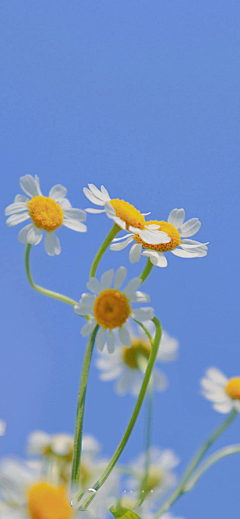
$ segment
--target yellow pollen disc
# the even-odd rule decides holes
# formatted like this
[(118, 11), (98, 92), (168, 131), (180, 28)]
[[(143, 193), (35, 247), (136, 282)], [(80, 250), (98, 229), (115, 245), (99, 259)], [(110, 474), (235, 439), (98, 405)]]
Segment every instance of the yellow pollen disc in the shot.
[(112, 199), (111, 201), (110, 199), (110, 204), (112, 205), (116, 212), (116, 216), (121, 218), (126, 224), (128, 229), (129, 225), (140, 229), (144, 229), (145, 225), (145, 219), (144, 217), (134, 206), (123, 200), (116, 199)]
[(64, 214), (59, 204), (54, 200), (50, 198), (42, 196), (35, 196), (28, 203), (29, 213), (32, 220), (37, 227), (45, 230), (50, 232), (61, 226), (63, 222), (63, 218)]
[(143, 247), (143, 248), (150, 249), (162, 252), (165, 252), (173, 249), (180, 245), (181, 241), (180, 235), (177, 229), (171, 224), (167, 222), (163, 221), (157, 221), (154, 220), (146, 222), (146, 225), (154, 224), (158, 224), (159, 225), (159, 229), (157, 230), (160, 230), (168, 234), (168, 235), (171, 239), (172, 240), (168, 243), (156, 244), (149, 244), (143, 241), (138, 234), (135, 234), (134, 237), (137, 243), (141, 243)]
[(236, 377), (231, 379), (230, 380), (226, 386), (226, 388), (225, 388), (228, 395), (233, 399), (239, 399), (240, 401), (240, 377)]
[(61, 486), (57, 488), (51, 486), (44, 482), (42, 482), (31, 487), (28, 493), (28, 510), (29, 514), (32, 519), (70, 519), (72, 516), (72, 510), (70, 505), (68, 502), (65, 487)]
[(144, 481), (141, 486), (141, 490), (144, 490), (145, 494), (145, 495), (158, 486), (161, 485), (163, 478), (163, 472), (157, 467), (150, 467), (148, 473), (147, 481)]
[(122, 326), (126, 321), (130, 315), (131, 309), (128, 301), (126, 296), (122, 293), (117, 290), (111, 289), (103, 290), (96, 299), (94, 305), (93, 310), (95, 318), (98, 324), (104, 328), (109, 329), (113, 329)]
[(124, 363), (129, 367), (132, 369), (139, 369), (138, 362), (138, 357), (142, 356), (148, 360), (151, 352), (151, 348), (150, 344), (143, 340), (137, 340), (139, 339), (132, 341), (132, 343), (130, 347), (124, 347), (122, 351), (122, 355)]

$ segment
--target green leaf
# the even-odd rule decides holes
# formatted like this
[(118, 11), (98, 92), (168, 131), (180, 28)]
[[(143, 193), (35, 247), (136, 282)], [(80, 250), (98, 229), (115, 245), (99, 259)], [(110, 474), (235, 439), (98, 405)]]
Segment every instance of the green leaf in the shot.
[(141, 519), (138, 514), (137, 514), (131, 510), (130, 510), (126, 508), (120, 507), (116, 509), (112, 508), (111, 507), (110, 511), (116, 519), (120, 518), (123, 519)]

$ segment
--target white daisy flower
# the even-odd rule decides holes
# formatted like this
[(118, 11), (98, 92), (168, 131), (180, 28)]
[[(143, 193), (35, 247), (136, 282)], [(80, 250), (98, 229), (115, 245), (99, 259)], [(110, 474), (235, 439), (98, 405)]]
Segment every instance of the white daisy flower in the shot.
[[(113, 281), (114, 271), (112, 269), (104, 273), (101, 278), (101, 284), (94, 276), (87, 284), (87, 288), (94, 294), (84, 293), (78, 304), (74, 307), (76, 313), (82, 316), (88, 315), (89, 319), (84, 325), (81, 330), (81, 334), (85, 337), (91, 334), (96, 326), (99, 325), (99, 329), (96, 336), (96, 343), (99, 350), (102, 351), (105, 344), (105, 335), (107, 335), (106, 345), (110, 354), (115, 350), (115, 337), (113, 330), (118, 328), (120, 342), (127, 346), (131, 346), (131, 339), (130, 334), (125, 324), (129, 318), (142, 322), (153, 319), (154, 315), (153, 308), (147, 307), (143, 307), (136, 309), (131, 309), (131, 303), (147, 303), (150, 299), (148, 295), (138, 290), (142, 283), (141, 279), (137, 277), (132, 279), (127, 285), (124, 290), (120, 290), (127, 274), (126, 267), (121, 267), (117, 270)], [(114, 288), (110, 288), (112, 284), (112, 280)]]
[(157, 500), (176, 484), (177, 479), (173, 470), (179, 463), (179, 458), (175, 455), (174, 451), (169, 449), (161, 451), (158, 447), (151, 447), (149, 450), (150, 463), (149, 464), (147, 482), (145, 479), (144, 481), (146, 460), (146, 453), (141, 454), (139, 458), (131, 463), (131, 468), (134, 474), (137, 474), (128, 479), (126, 484), (128, 488), (139, 493), (144, 493), (145, 499), (152, 499)]
[[(127, 347), (119, 344), (119, 341), (116, 341), (118, 346), (111, 356), (105, 350), (97, 360), (96, 364), (101, 372), (100, 379), (104, 381), (112, 380), (116, 380), (115, 389), (117, 394), (122, 395), (129, 393), (134, 396), (138, 396), (142, 383), (144, 374), (151, 351), (151, 345), (149, 340), (140, 326), (135, 323), (134, 327), (128, 325), (128, 329), (131, 339), (131, 346)], [(170, 337), (165, 331), (163, 331), (158, 353), (154, 367), (152, 376), (153, 388), (159, 391), (163, 391), (167, 388), (168, 382), (166, 375), (161, 370), (156, 367), (156, 363), (175, 361), (178, 347), (178, 341), (174, 338)], [(155, 333), (155, 327), (151, 320), (145, 323), (145, 326), (154, 338)]]
[(39, 179), (36, 175), (34, 179), (31, 175), (26, 175), (20, 178), (20, 185), (22, 189), (30, 198), (22, 195), (17, 195), (12, 203), (6, 208), (5, 213), (9, 217), (6, 222), (8, 226), (14, 226), (30, 218), (32, 222), (26, 226), (19, 232), (18, 237), (20, 242), (26, 244), (37, 245), (42, 239), (44, 230), (46, 233), (44, 244), (46, 252), (51, 256), (60, 254), (61, 250), (59, 241), (54, 231), (62, 225), (78, 232), (86, 232), (86, 225), (81, 222), (86, 221), (86, 214), (83, 210), (73, 208), (66, 197), (67, 189), (61, 185), (57, 185), (53, 186), (49, 193), (49, 197), (43, 196), (40, 189)]
[(235, 409), (240, 413), (240, 377), (228, 378), (219, 370), (216, 368), (211, 368), (206, 371), (206, 376), (201, 379), (201, 385), (202, 389), (201, 392), (204, 397), (212, 402), (213, 402), (213, 408), (217, 411), (221, 413), (228, 413)]
[(167, 259), (163, 252), (171, 251), (175, 255), (184, 258), (193, 258), (207, 256), (207, 243), (204, 244), (188, 238), (194, 235), (200, 229), (201, 223), (197, 218), (190, 219), (184, 223), (185, 215), (184, 209), (173, 209), (169, 215), (167, 222), (154, 220), (147, 222), (147, 224), (154, 225), (160, 230), (166, 233), (169, 237), (169, 242), (165, 243), (152, 243), (140, 236), (139, 232), (128, 234), (121, 238), (112, 241), (116, 242), (111, 244), (110, 249), (118, 251), (123, 249), (134, 241), (129, 253), (129, 259), (131, 263), (139, 262), (141, 255), (149, 257), (152, 264), (159, 267), (167, 267)]
[(28, 436), (27, 450), (28, 454), (32, 456), (42, 456), (46, 454), (52, 454), (56, 456), (67, 457), (72, 455), (73, 449), (73, 436), (68, 434), (58, 434), (50, 435), (42, 431), (34, 431)]
[[(88, 188), (83, 188), (83, 191), (86, 197), (94, 204), (105, 208), (101, 209), (87, 208), (86, 212), (95, 214), (104, 213), (117, 225), (122, 229), (127, 230), (131, 233), (138, 233), (142, 240), (144, 240), (151, 244), (160, 243), (168, 243), (170, 240), (169, 236), (164, 232), (157, 230), (158, 228), (157, 224), (146, 223), (144, 215), (132, 205), (120, 199), (111, 199), (108, 192), (103, 185), (101, 187), (101, 191), (93, 184), (88, 184)], [(132, 234), (128, 235), (132, 237)]]
[(0, 419), (0, 436), (4, 436), (6, 431), (6, 422), (4, 420)]

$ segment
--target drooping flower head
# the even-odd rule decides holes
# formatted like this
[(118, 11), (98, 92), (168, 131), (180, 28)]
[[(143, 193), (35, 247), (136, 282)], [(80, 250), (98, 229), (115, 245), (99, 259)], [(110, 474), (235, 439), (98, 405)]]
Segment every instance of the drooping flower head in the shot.
[(129, 259), (131, 263), (139, 261), (142, 255), (150, 258), (151, 263), (159, 267), (167, 267), (167, 259), (164, 253), (170, 251), (176, 256), (187, 258), (193, 258), (206, 256), (208, 250), (207, 245), (188, 238), (196, 233), (200, 229), (201, 223), (197, 218), (190, 219), (184, 223), (185, 213), (184, 209), (173, 209), (169, 215), (167, 222), (154, 220), (147, 222), (147, 224), (156, 226), (155, 228), (167, 234), (170, 240), (165, 243), (151, 243), (147, 240), (143, 239), (137, 230), (134, 234), (128, 234), (122, 238), (115, 239), (110, 248), (117, 251), (123, 249), (133, 242), (129, 255)]
[(228, 413), (235, 409), (240, 413), (240, 377), (227, 378), (221, 371), (216, 368), (211, 368), (206, 371), (205, 377), (201, 379), (201, 392), (204, 397), (209, 400), (213, 403), (213, 408), (217, 411), (221, 413)]
[[(82, 335), (86, 336), (92, 333), (95, 327), (99, 324), (99, 329), (96, 336), (96, 344), (101, 352), (105, 344), (105, 335), (107, 335), (106, 343), (109, 353), (113, 352), (115, 348), (115, 337), (113, 330), (118, 329), (121, 343), (127, 346), (131, 346), (131, 338), (128, 330), (125, 325), (129, 318), (142, 322), (154, 318), (154, 312), (152, 308), (147, 307), (132, 309), (131, 303), (147, 303), (150, 299), (148, 295), (137, 290), (142, 285), (142, 280), (138, 277), (131, 280), (123, 290), (120, 289), (127, 275), (127, 271), (125, 267), (121, 267), (117, 270), (113, 281), (114, 270), (112, 269), (104, 273), (101, 278), (101, 283), (95, 278), (91, 278), (86, 287), (94, 294), (84, 293), (79, 302), (74, 308), (76, 313), (82, 316), (88, 315), (89, 319), (84, 325), (81, 331)], [(110, 288), (113, 283), (113, 288)]]
[(81, 232), (86, 232), (86, 225), (82, 223), (86, 218), (86, 214), (83, 210), (73, 208), (66, 196), (67, 192), (66, 188), (61, 185), (57, 185), (53, 186), (49, 193), (48, 197), (42, 195), (38, 177), (33, 178), (31, 175), (26, 175), (20, 178), (20, 185), (22, 189), (30, 198), (22, 195), (17, 195), (12, 203), (6, 208), (5, 213), (9, 217), (6, 222), (8, 226), (14, 226), (28, 219), (31, 219), (31, 223), (24, 227), (19, 233), (18, 237), (20, 242), (26, 244), (37, 245), (42, 239), (44, 230), (46, 233), (44, 244), (46, 252), (51, 256), (60, 254), (61, 250), (59, 241), (54, 231), (62, 225), (76, 231)]

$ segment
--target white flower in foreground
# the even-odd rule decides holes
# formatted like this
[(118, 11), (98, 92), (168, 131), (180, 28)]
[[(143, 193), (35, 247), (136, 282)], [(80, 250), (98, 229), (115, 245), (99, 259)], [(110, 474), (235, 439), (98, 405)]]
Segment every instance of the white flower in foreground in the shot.
[[(153, 319), (154, 315), (153, 308), (143, 307), (136, 309), (131, 308), (131, 303), (147, 303), (150, 299), (148, 295), (138, 290), (142, 283), (141, 279), (137, 277), (132, 279), (127, 285), (124, 290), (120, 290), (127, 274), (126, 267), (121, 267), (117, 270), (113, 281), (114, 271), (112, 269), (104, 273), (101, 278), (101, 283), (95, 278), (91, 278), (87, 285), (88, 289), (94, 294), (84, 293), (78, 304), (74, 308), (76, 313), (82, 316), (91, 314), (89, 319), (82, 328), (81, 332), (84, 337), (92, 333), (97, 324), (99, 327), (96, 337), (96, 343), (99, 350), (102, 351), (105, 344), (105, 335), (107, 335), (106, 345), (110, 354), (115, 350), (115, 337), (113, 330), (118, 328), (120, 342), (127, 346), (131, 346), (131, 339), (130, 334), (125, 324), (129, 318), (142, 322)], [(112, 284), (112, 280), (114, 288), (110, 288)]]
[(213, 408), (217, 411), (221, 413), (228, 413), (234, 409), (240, 412), (240, 377), (228, 378), (219, 370), (216, 368), (211, 368), (206, 371), (206, 376), (201, 379), (201, 385), (202, 389), (201, 392), (204, 397), (212, 402), (213, 402)]
[(129, 259), (131, 263), (138, 262), (142, 255), (149, 257), (152, 264), (159, 267), (167, 267), (167, 260), (164, 252), (170, 251), (175, 255), (184, 258), (193, 258), (207, 256), (207, 245), (188, 238), (196, 234), (201, 225), (200, 221), (196, 218), (190, 219), (184, 223), (185, 213), (184, 209), (173, 209), (169, 215), (168, 222), (153, 220), (145, 223), (155, 225), (158, 229), (166, 233), (170, 239), (168, 243), (152, 243), (144, 239), (137, 230), (134, 234), (128, 234), (121, 238), (116, 238), (109, 248), (116, 251), (121, 250), (128, 246), (130, 243), (135, 242), (132, 246), (129, 253)]
[(131, 469), (134, 474), (135, 475), (130, 477), (127, 483), (128, 488), (139, 493), (144, 493), (145, 499), (152, 499), (156, 501), (172, 487), (176, 484), (176, 476), (173, 470), (179, 463), (179, 460), (172, 449), (162, 451), (156, 447), (151, 447), (149, 451), (150, 461), (147, 480), (144, 480), (145, 475), (146, 457), (146, 453), (141, 454), (139, 458), (131, 463)]
[(4, 436), (6, 431), (6, 422), (4, 420), (0, 419), (0, 436)]
[(89, 188), (83, 188), (84, 195), (94, 204), (105, 208), (103, 209), (86, 208), (86, 212), (96, 214), (105, 212), (108, 217), (123, 230), (127, 230), (131, 233), (138, 233), (142, 240), (148, 241), (149, 244), (162, 243), (168, 243), (170, 240), (166, 233), (158, 230), (158, 226), (154, 223), (146, 222), (143, 214), (132, 205), (123, 200), (117, 199), (111, 199), (108, 192), (103, 185), (101, 187), (101, 191), (93, 184), (88, 184)]
[(54, 231), (62, 225), (78, 232), (86, 232), (86, 227), (82, 222), (86, 220), (86, 214), (84, 210), (72, 208), (69, 200), (65, 198), (67, 192), (66, 188), (61, 185), (57, 185), (53, 186), (49, 193), (49, 197), (43, 196), (40, 189), (39, 180), (36, 175), (34, 179), (31, 175), (26, 175), (20, 178), (20, 185), (22, 189), (30, 198), (22, 195), (17, 195), (12, 203), (6, 208), (5, 213), (9, 217), (6, 222), (8, 226), (14, 226), (30, 218), (32, 222), (26, 226), (19, 232), (18, 237), (20, 242), (26, 244), (37, 245), (42, 239), (44, 230), (46, 233), (44, 244), (46, 252), (51, 256), (60, 254), (61, 250), (59, 241)]
[[(112, 380), (116, 380), (115, 389), (117, 394), (122, 395), (129, 393), (134, 396), (138, 396), (142, 383), (144, 374), (151, 351), (151, 344), (145, 333), (139, 325), (134, 323), (134, 327), (128, 325), (128, 329), (131, 339), (131, 346), (127, 347), (119, 345), (111, 356), (105, 350), (97, 360), (96, 364), (101, 372), (100, 379), (104, 381)], [(164, 331), (163, 332), (156, 361), (153, 370), (152, 380), (154, 389), (158, 391), (163, 391), (167, 388), (168, 382), (167, 378), (163, 372), (156, 367), (157, 362), (170, 362), (175, 360), (178, 347), (178, 341), (170, 336)], [(155, 327), (151, 320), (144, 324), (153, 338), (155, 333)]]

